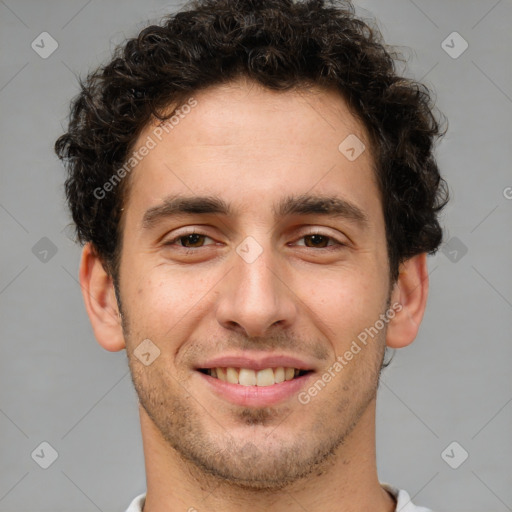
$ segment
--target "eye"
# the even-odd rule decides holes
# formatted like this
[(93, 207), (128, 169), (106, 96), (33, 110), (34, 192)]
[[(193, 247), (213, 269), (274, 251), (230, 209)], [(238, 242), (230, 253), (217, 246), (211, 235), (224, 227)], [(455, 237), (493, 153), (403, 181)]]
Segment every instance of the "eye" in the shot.
[(193, 233), (183, 234), (178, 236), (164, 243), (164, 245), (169, 246), (175, 245), (177, 241), (179, 247), (190, 249), (199, 248), (203, 246), (206, 238), (212, 240), (211, 238), (205, 235), (200, 233), (192, 232)]
[[(298, 240), (305, 240), (304, 246), (310, 248), (326, 248), (329, 246), (344, 246), (345, 244), (341, 243), (331, 236), (319, 233), (313, 233), (304, 235)], [(296, 245), (302, 245), (301, 243)]]
[(303, 238), (305, 242), (305, 246), (310, 247), (318, 247), (322, 248), (326, 247), (331, 239), (329, 237), (319, 234), (314, 234), (310, 235), (305, 235)]

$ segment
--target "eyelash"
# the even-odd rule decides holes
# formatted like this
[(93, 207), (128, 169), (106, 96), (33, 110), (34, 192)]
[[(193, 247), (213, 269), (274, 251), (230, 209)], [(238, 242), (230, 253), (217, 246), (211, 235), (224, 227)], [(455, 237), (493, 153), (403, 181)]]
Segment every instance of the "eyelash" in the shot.
[[(336, 250), (342, 247), (346, 247), (348, 245), (341, 242), (332, 236), (319, 232), (312, 232), (301, 235), (298, 240), (300, 240), (306, 237), (316, 235), (321, 236), (328, 239), (328, 244), (331, 240), (334, 244), (326, 247), (306, 247), (304, 248), (311, 249)], [(163, 246), (173, 246), (177, 241), (188, 236), (195, 235), (203, 236), (207, 238), (213, 239), (207, 235), (196, 231), (192, 231), (188, 233), (183, 233), (164, 243)], [(199, 250), (206, 246), (204, 246), (193, 248), (181, 246), (177, 246), (187, 254), (195, 253)], [(214, 244), (208, 244), (211, 245), (216, 245)]]

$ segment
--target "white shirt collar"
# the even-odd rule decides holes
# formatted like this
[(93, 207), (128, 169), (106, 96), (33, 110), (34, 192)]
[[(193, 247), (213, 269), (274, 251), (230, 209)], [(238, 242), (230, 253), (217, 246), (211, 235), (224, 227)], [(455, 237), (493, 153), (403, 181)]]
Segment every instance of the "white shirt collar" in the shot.
[[(418, 507), (413, 504), (409, 495), (405, 490), (401, 490), (387, 483), (381, 483), (382, 487), (393, 495), (397, 501), (395, 512), (432, 512), (431, 510), (423, 507)], [(125, 512), (142, 512), (145, 501), (146, 493), (143, 493), (134, 498)]]

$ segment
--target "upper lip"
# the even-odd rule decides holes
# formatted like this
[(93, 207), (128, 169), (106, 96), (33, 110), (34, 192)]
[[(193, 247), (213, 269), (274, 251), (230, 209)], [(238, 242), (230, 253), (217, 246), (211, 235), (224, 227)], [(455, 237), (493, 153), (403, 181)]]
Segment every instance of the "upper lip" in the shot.
[(223, 368), (227, 367), (252, 369), (256, 371), (262, 370), (268, 368), (287, 367), (296, 368), (302, 370), (314, 370), (313, 364), (295, 357), (282, 354), (270, 354), (264, 355), (234, 354), (232, 355), (224, 355), (213, 358), (203, 362), (197, 366), (197, 369)]

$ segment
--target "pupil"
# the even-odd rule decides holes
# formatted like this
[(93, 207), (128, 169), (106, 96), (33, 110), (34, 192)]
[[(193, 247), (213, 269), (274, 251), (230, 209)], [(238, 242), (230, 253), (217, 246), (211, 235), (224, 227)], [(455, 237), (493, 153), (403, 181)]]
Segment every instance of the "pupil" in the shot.
[(322, 235), (309, 235), (308, 237), (314, 246), (317, 246), (322, 245), (322, 247), (325, 246), (326, 241), (326, 237), (325, 237)]
[(186, 236), (182, 238), (182, 242), (185, 242), (184, 246), (191, 246), (188, 244), (194, 245), (198, 243), (203, 235), (193, 233), (193, 234), (186, 235)]

